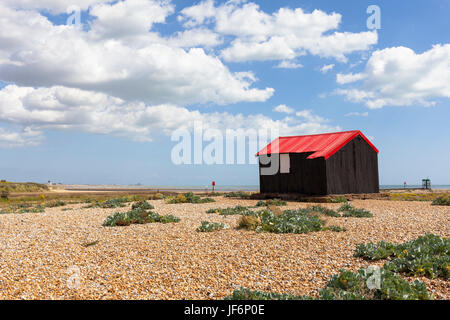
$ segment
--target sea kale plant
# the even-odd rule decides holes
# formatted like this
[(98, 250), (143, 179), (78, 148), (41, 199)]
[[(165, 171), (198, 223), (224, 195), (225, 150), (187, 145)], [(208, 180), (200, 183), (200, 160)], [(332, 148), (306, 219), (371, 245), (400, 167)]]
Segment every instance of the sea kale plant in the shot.
[(211, 232), (224, 229), (228, 229), (230, 227), (226, 224), (222, 223), (210, 222), (206, 221), (202, 221), (200, 226), (195, 230), (198, 232)]
[(384, 268), (390, 271), (404, 273), (408, 275), (419, 276), (425, 276), (431, 278), (442, 277), (446, 279), (450, 279), (450, 239), (431, 234), (427, 234), (402, 244), (394, 244), (381, 241), (377, 243), (360, 244), (356, 249), (354, 256), (369, 260), (390, 259), (385, 263)]
[(313, 212), (316, 212), (327, 216), (334, 217), (340, 217), (340, 214), (335, 211), (331, 209), (326, 208), (321, 206), (314, 206), (309, 209)]
[[(323, 221), (317, 217), (309, 214), (307, 209), (300, 209), (298, 210), (285, 210), (282, 214), (276, 215), (270, 210), (264, 210), (257, 212), (252, 212), (243, 216), (239, 222), (239, 227), (254, 230), (258, 232), (285, 233), (305, 233), (322, 230), (324, 225)], [(247, 222), (250, 219), (255, 222), (250, 226)], [(248, 218), (249, 216), (253, 218)]]
[(121, 197), (109, 199), (102, 201), (100, 201), (96, 200), (96, 199), (87, 206), (84, 208), (112, 208), (125, 207), (127, 203), (141, 200), (139, 196), (123, 196), (125, 197)]
[(353, 217), (364, 218), (373, 217), (372, 213), (364, 209), (359, 208), (355, 208), (351, 205), (349, 203), (342, 205), (337, 211), (342, 212), (342, 216), (345, 217)]
[(297, 296), (285, 293), (284, 294), (280, 294), (273, 292), (268, 292), (256, 290), (251, 290), (247, 288), (239, 288), (241, 289), (233, 290), (232, 294), (224, 298), (224, 300), (310, 300), (314, 298), (305, 296)]
[(154, 206), (147, 202), (148, 201), (142, 200), (132, 204), (134, 205), (130, 208), (134, 209), (138, 209), (139, 208), (145, 210), (150, 210), (154, 209)]
[[(325, 287), (319, 291), (319, 300), (426, 300), (434, 298), (427, 291), (425, 283), (415, 280), (412, 284), (393, 272), (377, 267), (370, 267), (356, 272), (341, 269), (339, 274), (333, 275)], [(238, 290), (234, 290), (230, 296), (225, 297), (225, 300), (306, 300), (315, 298), (308, 296), (299, 296), (288, 294), (281, 294), (272, 292), (256, 291), (244, 288)]]
[(433, 298), (428, 294), (425, 283), (416, 280), (411, 283), (391, 271), (376, 267), (371, 267), (355, 272), (341, 269), (339, 274), (333, 275), (327, 285), (319, 293), (320, 299), (327, 300), (427, 300)]
[(146, 210), (141, 208), (136, 208), (126, 212), (117, 212), (112, 214), (105, 219), (103, 226), (127, 226), (131, 224), (161, 223), (179, 222), (181, 220), (179, 218), (171, 215), (162, 216), (155, 212)]

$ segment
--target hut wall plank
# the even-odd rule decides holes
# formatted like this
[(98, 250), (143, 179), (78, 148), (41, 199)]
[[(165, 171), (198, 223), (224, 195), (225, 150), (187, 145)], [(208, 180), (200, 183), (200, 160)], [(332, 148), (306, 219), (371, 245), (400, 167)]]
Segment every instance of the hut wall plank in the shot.
[(379, 193), (378, 160), (377, 153), (362, 138), (358, 136), (342, 148), (336, 153), (326, 160), (327, 182), (327, 194), (333, 194), (356, 193)]

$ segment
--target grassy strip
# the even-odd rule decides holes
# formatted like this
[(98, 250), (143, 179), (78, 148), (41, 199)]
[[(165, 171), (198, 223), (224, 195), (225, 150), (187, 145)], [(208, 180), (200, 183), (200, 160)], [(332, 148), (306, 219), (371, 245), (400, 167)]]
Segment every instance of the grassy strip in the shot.
[(421, 276), (425, 276), (431, 278), (442, 277), (448, 279), (450, 278), (450, 238), (440, 238), (438, 235), (428, 234), (402, 244), (397, 244), (381, 241), (376, 244), (372, 243), (358, 245), (353, 256), (369, 260), (393, 259), (385, 264), (384, 268), (391, 271), (404, 273), (408, 275)]
[(256, 207), (271, 206), (283, 206), (287, 205), (287, 202), (279, 199), (268, 199), (270, 200), (263, 201), (261, 200), (256, 203)]
[(448, 193), (436, 192), (415, 193), (409, 192), (401, 192), (403, 193), (391, 192), (393, 193), (389, 193), (389, 199), (391, 200), (408, 201), (433, 201), (438, 198), (441, 197), (448, 197), (450, 196)]
[(238, 205), (234, 207), (222, 208), (216, 208), (207, 210), (206, 212), (211, 214), (212, 213), (218, 213), (221, 215), (227, 216), (228, 215), (239, 215), (250, 214), (251, 211), (246, 207), (244, 206)]
[(4, 190), (6, 195), (6, 193), (15, 193), (36, 192), (42, 192), (47, 191), (49, 190), (48, 186), (44, 184), (34, 183), (22, 183), (10, 182), (2, 180), (1, 182), (0, 180), (0, 192), (1, 194)]
[(231, 192), (224, 194), (224, 197), (230, 198), (234, 198), (249, 199), (251, 195), (251, 193), (247, 192), (237, 191), (239, 192)]
[(10, 214), (14, 213), (18, 214), (27, 213), (40, 213), (45, 212), (45, 207), (39, 204), (34, 206), (31, 204), (24, 203), (24, 204), (13, 205), (6, 208), (4, 208), (0, 210), (0, 214)]
[(338, 196), (330, 199), (330, 203), (344, 203), (348, 202), (347, 198), (343, 196)]
[(175, 197), (169, 197), (167, 198), (167, 202), (168, 204), (189, 203), (193, 203), (197, 204), (204, 203), (217, 202), (213, 199), (208, 197), (202, 198), (199, 196), (195, 195), (191, 192), (187, 192), (189, 193), (180, 194)]
[(432, 203), (432, 205), (450, 206), (450, 195), (446, 195), (436, 198)]
[[(426, 300), (434, 298), (427, 291), (425, 283), (416, 280), (411, 283), (402, 278), (398, 275), (382, 268), (369, 268), (353, 272), (341, 269), (339, 274), (333, 275), (327, 284), (319, 293), (319, 300)], [(271, 292), (253, 291), (249, 289), (242, 288), (238, 290), (234, 290), (230, 296), (225, 297), (225, 300), (311, 300), (315, 298), (308, 296), (297, 296), (289, 294), (280, 294)]]

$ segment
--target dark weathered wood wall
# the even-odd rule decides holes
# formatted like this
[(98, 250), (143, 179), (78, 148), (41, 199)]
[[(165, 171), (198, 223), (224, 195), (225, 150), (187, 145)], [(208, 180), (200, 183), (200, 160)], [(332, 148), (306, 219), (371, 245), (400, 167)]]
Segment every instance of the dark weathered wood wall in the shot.
[(294, 153), (290, 154), (290, 173), (280, 173), (279, 171), (274, 175), (261, 175), (261, 168), (267, 166), (260, 163), (260, 193), (295, 193), (309, 195), (342, 194), (349, 193), (379, 193), (378, 162), (377, 154), (365, 141), (365, 140), (358, 136), (325, 161), (324, 158), (306, 159), (311, 153)]
[(379, 193), (378, 159), (377, 154), (364, 139), (358, 136), (347, 144), (332, 156), (326, 160), (327, 190), (327, 194), (360, 193)]
[[(290, 173), (280, 173), (279, 171), (274, 175), (261, 175), (261, 168), (260, 171), (260, 193), (289, 193), (310, 194), (319, 195), (326, 194), (327, 190), (326, 173), (325, 160), (322, 158), (306, 160), (306, 158), (312, 153), (292, 153), (290, 156)], [(260, 168), (265, 166), (260, 163)]]

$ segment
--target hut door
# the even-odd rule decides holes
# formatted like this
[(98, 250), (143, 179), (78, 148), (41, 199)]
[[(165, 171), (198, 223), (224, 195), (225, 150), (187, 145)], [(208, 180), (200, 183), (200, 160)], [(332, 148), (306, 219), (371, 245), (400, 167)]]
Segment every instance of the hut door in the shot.
[(290, 173), (290, 159), (289, 154), (280, 154), (280, 173)]

